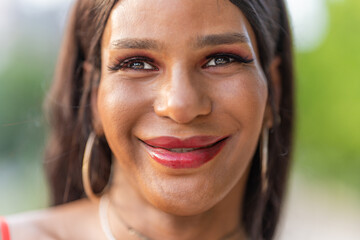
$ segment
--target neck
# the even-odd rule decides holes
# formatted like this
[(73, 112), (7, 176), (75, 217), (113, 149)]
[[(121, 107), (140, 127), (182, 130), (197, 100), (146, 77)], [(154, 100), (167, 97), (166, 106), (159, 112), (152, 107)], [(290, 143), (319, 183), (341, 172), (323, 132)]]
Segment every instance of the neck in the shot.
[[(117, 164), (115, 164), (114, 178), (108, 196), (110, 202), (108, 215), (110, 227), (114, 235), (118, 238), (128, 236), (129, 233), (127, 227), (128, 226), (152, 240), (165, 239), (177, 240), (178, 239), (212, 239), (216, 240), (223, 239), (245, 239), (245, 234), (240, 222), (242, 215), (241, 209), (242, 203), (242, 198), (247, 177), (247, 173), (244, 176), (225, 198), (207, 211), (189, 216), (180, 216), (168, 213), (152, 206), (149, 202), (145, 200), (128, 179)], [(232, 235), (228, 238), (226, 238), (227, 235)]]

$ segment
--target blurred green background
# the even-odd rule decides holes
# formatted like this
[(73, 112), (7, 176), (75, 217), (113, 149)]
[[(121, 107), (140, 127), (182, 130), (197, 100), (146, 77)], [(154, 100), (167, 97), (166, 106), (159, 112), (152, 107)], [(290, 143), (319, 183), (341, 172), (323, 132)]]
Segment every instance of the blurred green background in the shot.
[[(325, 16), (326, 24), (318, 45), (310, 47), (301, 47), (303, 38), (300, 33), (296, 40), (298, 45), (296, 56), (297, 79), (296, 88), (297, 110), (296, 143), (293, 173), (301, 176), (310, 182), (322, 182), (330, 188), (334, 185), (347, 187), (355, 195), (360, 196), (360, 25), (360, 1), (354, 0), (332, 1), (323, 1), (327, 10)], [(61, 14), (58, 8), (47, 10), (41, 9), (33, 12), (12, 8), (14, 4), (8, 3), (14, 14), (10, 18), (13, 25), (4, 27), (2, 31), (12, 34), (12, 38), (0, 48), (0, 138), (0, 215), (10, 214), (27, 210), (41, 208), (47, 205), (47, 194), (46, 183), (42, 169), (42, 158), (45, 140), (46, 122), (42, 114), (42, 101), (50, 84), (58, 52), (67, 5), (62, 7)], [(8, 36), (2, 32), (2, 36)]]
[(295, 170), (307, 176), (326, 181), (335, 181), (348, 186), (360, 194), (360, 44), (360, 1), (356, 0), (328, 1), (329, 18), (328, 33), (322, 44), (316, 49), (310, 52), (297, 52), (296, 56), (297, 66), (297, 129), (295, 161)]

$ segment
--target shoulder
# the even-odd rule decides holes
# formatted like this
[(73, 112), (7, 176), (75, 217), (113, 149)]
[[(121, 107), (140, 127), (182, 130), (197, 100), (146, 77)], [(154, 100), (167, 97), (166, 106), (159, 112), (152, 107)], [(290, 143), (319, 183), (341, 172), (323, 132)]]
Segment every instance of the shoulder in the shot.
[[(8, 224), (11, 238), (11, 240), (24, 239), (40, 239), (38, 240), (47, 239), (52, 239), (50, 234), (45, 234), (44, 230), (45, 230), (43, 222), (46, 215), (47, 215), (46, 210), (41, 211), (31, 212), (19, 214), (6, 217), (6, 220)], [(53, 237), (56, 239), (56, 236)]]
[(64, 239), (74, 239), (74, 236), (77, 236), (76, 239), (84, 239), (85, 235), (90, 234), (90, 236), (95, 236), (99, 233), (97, 227), (89, 228), (89, 226), (98, 226), (97, 207), (96, 205), (84, 199), (70, 203), (50, 208), (44, 210), (18, 214), (11, 216), (7, 216), (6, 220), (9, 226), (11, 240), (32, 239), (41, 240)]

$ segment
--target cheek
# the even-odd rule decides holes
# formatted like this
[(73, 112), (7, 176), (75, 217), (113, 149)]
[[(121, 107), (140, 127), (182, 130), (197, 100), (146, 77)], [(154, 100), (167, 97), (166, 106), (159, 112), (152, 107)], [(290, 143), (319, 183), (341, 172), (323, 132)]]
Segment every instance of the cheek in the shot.
[(226, 122), (228, 126), (232, 126), (233, 131), (236, 133), (230, 147), (228, 159), (233, 159), (225, 166), (224, 171), (232, 177), (236, 177), (239, 173), (238, 169), (245, 169), (250, 162), (255, 151), (257, 145), (263, 122), (266, 105), (268, 96), (266, 79), (261, 72), (257, 73), (250, 71), (245, 74), (243, 74), (218, 84), (217, 89), (218, 89), (216, 98), (217, 98), (219, 116), (223, 116), (222, 122)]
[(104, 131), (109, 144), (112, 149), (119, 149), (119, 145), (123, 146), (122, 149), (125, 149), (124, 144), (128, 143), (132, 135), (131, 130), (140, 116), (144, 114), (144, 109), (146, 105), (146, 96), (140, 92), (138, 87), (133, 84), (126, 84), (126, 82), (110, 78), (103, 78), (99, 87), (98, 102), (98, 106), (100, 118), (103, 125)]
[(213, 91), (218, 95), (214, 96), (219, 109), (225, 116), (229, 116), (234, 123), (240, 130), (252, 129), (262, 122), (267, 100), (267, 84), (264, 76), (258, 72), (256, 74), (252, 71), (248, 71), (248, 72), (231, 78), (216, 85), (217, 91)]

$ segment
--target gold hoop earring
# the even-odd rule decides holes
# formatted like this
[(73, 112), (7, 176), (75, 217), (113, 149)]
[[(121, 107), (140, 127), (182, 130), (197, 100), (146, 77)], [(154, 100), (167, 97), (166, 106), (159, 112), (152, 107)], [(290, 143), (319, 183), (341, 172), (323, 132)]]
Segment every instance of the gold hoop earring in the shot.
[(82, 167), (82, 179), (85, 193), (89, 199), (93, 202), (99, 202), (100, 198), (93, 192), (91, 185), (89, 170), (90, 168), (91, 155), (92, 151), (96, 138), (96, 134), (93, 132), (91, 132), (86, 143), (85, 150), (83, 158)]
[(268, 128), (264, 126), (262, 129), (261, 142), (261, 151), (260, 155), (261, 159), (261, 189), (263, 194), (267, 191), (268, 187), (268, 144), (269, 134), (269, 130)]

